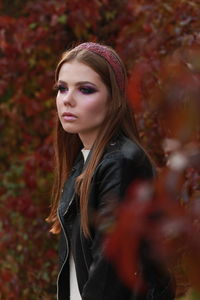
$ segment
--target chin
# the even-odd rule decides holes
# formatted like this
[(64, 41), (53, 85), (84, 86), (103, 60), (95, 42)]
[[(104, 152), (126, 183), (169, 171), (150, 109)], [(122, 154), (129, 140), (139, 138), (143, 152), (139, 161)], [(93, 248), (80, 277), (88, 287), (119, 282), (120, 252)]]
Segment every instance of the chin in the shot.
[(78, 132), (78, 130), (77, 129), (72, 127), (73, 126), (68, 126), (64, 125), (63, 127), (62, 125), (63, 130), (68, 133), (75, 134), (79, 133)]
[(76, 130), (65, 128), (63, 128), (65, 132), (72, 134), (77, 134), (78, 132)]

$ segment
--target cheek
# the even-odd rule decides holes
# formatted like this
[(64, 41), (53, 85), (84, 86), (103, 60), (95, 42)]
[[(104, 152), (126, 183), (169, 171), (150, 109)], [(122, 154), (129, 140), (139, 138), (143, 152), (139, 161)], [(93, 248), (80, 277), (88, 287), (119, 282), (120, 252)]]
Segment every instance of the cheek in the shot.
[(94, 117), (94, 116), (98, 118), (98, 117), (100, 118), (104, 117), (107, 111), (107, 100), (103, 99), (94, 99), (90, 101), (85, 105), (85, 110), (87, 115), (90, 115)]
[(58, 111), (59, 108), (59, 100), (57, 95), (56, 100), (56, 107)]
[(58, 113), (61, 109), (61, 104), (62, 102), (59, 96), (57, 96), (56, 99), (56, 106)]
[(56, 97), (55, 105), (56, 107), (57, 115), (61, 123), (63, 122), (61, 116), (63, 110), (62, 107), (61, 102), (59, 97)]

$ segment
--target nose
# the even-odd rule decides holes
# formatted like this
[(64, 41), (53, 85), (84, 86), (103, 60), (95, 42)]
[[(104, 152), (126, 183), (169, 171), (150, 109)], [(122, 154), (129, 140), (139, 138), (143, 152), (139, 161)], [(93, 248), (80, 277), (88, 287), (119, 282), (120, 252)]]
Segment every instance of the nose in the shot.
[(74, 106), (76, 102), (75, 101), (74, 93), (72, 89), (71, 91), (70, 88), (67, 93), (63, 95), (63, 101), (64, 105), (69, 106), (67, 105)]

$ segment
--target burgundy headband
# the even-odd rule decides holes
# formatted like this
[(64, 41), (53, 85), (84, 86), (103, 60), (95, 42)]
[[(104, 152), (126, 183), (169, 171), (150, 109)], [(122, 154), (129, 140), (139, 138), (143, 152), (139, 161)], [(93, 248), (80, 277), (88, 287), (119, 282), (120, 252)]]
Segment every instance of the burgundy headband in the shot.
[(103, 45), (96, 43), (91, 42), (87, 42), (81, 44), (76, 47), (75, 46), (75, 50), (87, 49), (87, 50), (95, 53), (99, 55), (105, 59), (111, 66), (115, 74), (116, 80), (118, 84), (121, 91), (124, 92), (125, 90), (125, 79), (123, 69), (119, 60), (109, 48)]

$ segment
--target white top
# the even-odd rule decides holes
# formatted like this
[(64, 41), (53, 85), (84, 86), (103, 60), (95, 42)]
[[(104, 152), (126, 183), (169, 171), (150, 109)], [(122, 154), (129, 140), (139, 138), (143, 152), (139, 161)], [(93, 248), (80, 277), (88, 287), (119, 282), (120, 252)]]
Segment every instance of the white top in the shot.
[(91, 149), (84, 149), (84, 148), (81, 150), (84, 157), (84, 162), (85, 162), (89, 154), (90, 150)]
[[(70, 300), (81, 300), (81, 297), (78, 286), (76, 273), (74, 259), (71, 253), (70, 252), (70, 257), (69, 261), (70, 265)], [(90, 150), (87, 149), (83, 149), (81, 150), (84, 157), (84, 162), (85, 162), (89, 154)]]
[(73, 257), (71, 253), (70, 254), (70, 261), (69, 259), (70, 267), (70, 300), (81, 300), (80, 292), (79, 292), (77, 280), (75, 266)]

